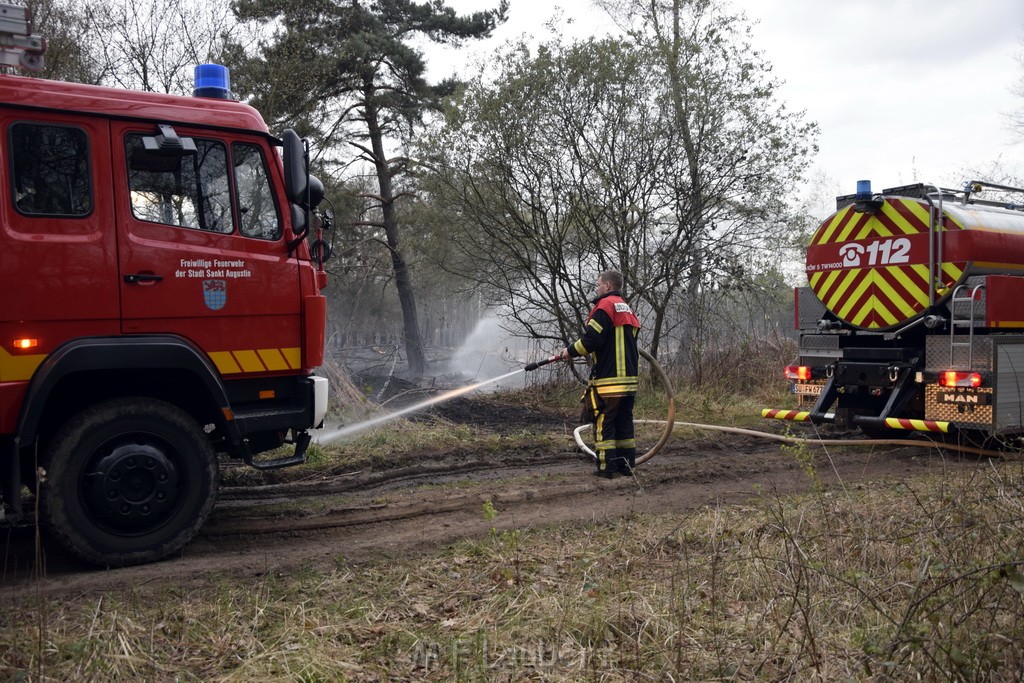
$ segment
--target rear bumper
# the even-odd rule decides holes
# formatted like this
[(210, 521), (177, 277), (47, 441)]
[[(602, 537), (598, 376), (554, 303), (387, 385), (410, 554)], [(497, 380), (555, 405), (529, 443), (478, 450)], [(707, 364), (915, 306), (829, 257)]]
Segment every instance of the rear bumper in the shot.
[[(253, 467), (260, 469), (272, 469), (302, 464), (306, 450), (311, 440), (308, 430), (322, 426), (328, 408), (328, 380), (322, 377), (310, 376), (300, 378), (290, 401), (264, 406), (253, 406), (246, 410), (235, 412), (234, 420), (242, 440), (236, 455)], [(276, 448), (286, 442), (296, 445), (293, 454), (266, 460), (257, 460), (256, 455)]]
[(930, 432), (948, 433), (953, 425), (949, 422), (918, 419), (896, 418), (887, 418), (882, 421), (882, 426), (891, 429)]
[[(811, 411), (786, 410), (780, 409), (763, 409), (761, 414), (763, 418), (796, 421), (811, 421)], [(832, 422), (834, 419), (834, 414), (830, 413), (825, 413), (820, 421), (825, 422)]]
[(314, 376), (304, 376), (291, 379), (286, 387), (280, 387), (279, 398), (258, 402), (254, 401), (240, 402), (233, 405), (234, 419), (242, 435), (275, 430), (301, 432), (321, 425), (326, 415), (328, 403), (328, 382), (326, 378)]
[[(950, 422), (907, 418), (874, 418), (866, 416), (855, 416), (852, 421), (859, 426), (884, 428), (898, 430), (916, 431), (934, 433), (949, 433), (954, 425)], [(762, 409), (762, 417), (768, 419), (777, 419), (801, 422), (806, 421), (812, 421), (812, 411), (804, 411), (777, 409)], [(829, 423), (835, 421), (835, 415), (831, 413), (825, 413), (813, 422)]]

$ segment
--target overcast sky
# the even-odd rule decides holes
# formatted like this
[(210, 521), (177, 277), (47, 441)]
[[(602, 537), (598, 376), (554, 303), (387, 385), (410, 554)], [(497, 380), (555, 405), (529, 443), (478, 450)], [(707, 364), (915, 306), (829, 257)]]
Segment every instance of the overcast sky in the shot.
[[(875, 190), (918, 181), (954, 186), (997, 163), (1019, 177), (1024, 176), (1024, 143), (1015, 144), (1004, 114), (1024, 107), (1024, 99), (1010, 92), (1024, 75), (1019, 59), (1024, 47), (1024, 0), (732, 0), (732, 5), (756, 22), (753, 35), (784, 85), (778, 93), (791, 109), (802, 109), (820, 126), (819, 153), (814, 166), (833, 180), (842, 193), (853, 192), (858, 179), (871, 179)], [(553, 16), (566, 36), (602, 34), (615, 29), (610, 20), (585, 0), (510, 0), (509, 20), (488, 43), (439, 58), (435, 64), (446, 73), (524, 33), (544, 40), (552, 35), (546, 25)], [(460, 13), (498, 5), (496, 0), (448, 0)]]

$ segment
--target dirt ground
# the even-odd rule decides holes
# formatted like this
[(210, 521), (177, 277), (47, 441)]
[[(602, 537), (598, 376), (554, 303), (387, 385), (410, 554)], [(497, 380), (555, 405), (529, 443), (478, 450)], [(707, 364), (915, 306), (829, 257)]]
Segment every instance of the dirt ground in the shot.
[[(74, 595), (154, 582), (198, 584), (216, 575), (286, 574), (303, 567), (331, 568), (340, 561), (359, 563), (388, 557), (424, 555), (460, 539), (485, 537), (489, 530), (604, 521), (634, 514), (685, 513), (707, 505), (739, 503), (759, 495), (775, 496), (809, 491), (815, 482), (801, 467), (794, 452), (776, 442), (745, 435), (680, 431), (657, 456), (638, 468), (635, 478), (600, 479), (592, 476), (592, 460), (577, 448), (571, 436), (576, 416), (462, 397), (439, 405), (417, 419), (442, 420), (508, 435), (501, 452), (482, 454), (467, 447), (399, 453), (384, 468), (319, 474), (316, 478), (256, 487), (222, 486), (216, 509), (198, 537), (175, 558), (145, 566), (102, 570), (80, 564), (44, 538), (38, 548), (33, 528), (1, 528), (6, 565), (0, 591), (18, 593), (31, 587), (33, 594)], [(882, 446), (811, 448), (816, 473), (825, 486), (855, 489), (938, 471), (951, 473), (979, 466), (980, 458), (933, 447)], [(554, 447), (523, 446), (514, 435), (542, 426), (559, 436)], [(486, 520), (482, 507), (489, 500), (499, 514)], [(42, 549), (44, 569), (41, 577), (35, 561), (37, 549)]]

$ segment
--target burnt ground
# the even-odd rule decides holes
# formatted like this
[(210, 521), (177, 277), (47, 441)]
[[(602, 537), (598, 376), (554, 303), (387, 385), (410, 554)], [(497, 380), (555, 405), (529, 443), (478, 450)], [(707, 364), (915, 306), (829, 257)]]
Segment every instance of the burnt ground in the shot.
[[(483, 538), (490, 530), (605, 521), (640, 513), (686, 513), (705, 506), (810, 491), (815, 482), (800, 466), (794, 452), (776, 442), (745, 435), (680, 430), (658, 455), (637, 469), (636, 478), (601, 479), (591, 476), (592, 460), (575, 446), (571, 433), (577, 422), (572, 410), (561, 414), (519, 403), (503, 403), (494, 399), (457, 398), (439, 405), (417, 418), (464, 424), (503, 435), (501, 449), (483, 453), (470, 446), (432, 450), (428, 444), (411, 453), (399, 453), (378, 468), (320, 473), (303, 479), (261, 486), (223, 486), (216, 508), (197, 538), (170, 560), (138, 567), (102, 570), (80, 564), (44, 538), (37, 547), (33, 528), (0, 529), (6, 563), (0, 590), (19, 592), (31, 585), (33, 593), (78, 594), (135, 584), (170, 581), (185, 585), (198, 584), (217, 576), (288, 573), (303, 567), (330, 568), (341, 562), (352, 563), (429, 553), (463, 538)], [(824, 486), (854, 488), (911, 478), (923, 473), (977, 469), (981, 458), (926, 446), (877, 446), (810, 448), (817, 474)], [(547, 442), (515, 436), (542, 427), (555, 437)], [(499, 514), (492, 520), (485, 519), (481, 506), (489, 500)], [(36, 568), (37, 549), (43, 554), (43, 577)], [(765, 429), (781, 429), (766, 422)]]

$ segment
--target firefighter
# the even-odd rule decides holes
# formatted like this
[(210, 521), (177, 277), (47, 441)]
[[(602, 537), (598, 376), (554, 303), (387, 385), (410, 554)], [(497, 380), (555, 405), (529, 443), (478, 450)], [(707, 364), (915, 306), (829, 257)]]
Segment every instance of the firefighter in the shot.
[(637, 385), (638, 365), (637, 337), (640, 323), (621, 294), (624, 282), (623, 276), (619, 271), (609, 270), (601, 273), (596, 280), (596, 298), (587, 319), (583, 336), (562, 350), (559, 358), (566, 360), (577, 356), (591, 355), (593, 364), (590, 378), (583, 399), (585, 420), (594, 423), (595, 447), (597, 462), (596, 475), (611, 479), (617, 473), (632, 475), (636, 451), (633, 423), (633, 410)]

